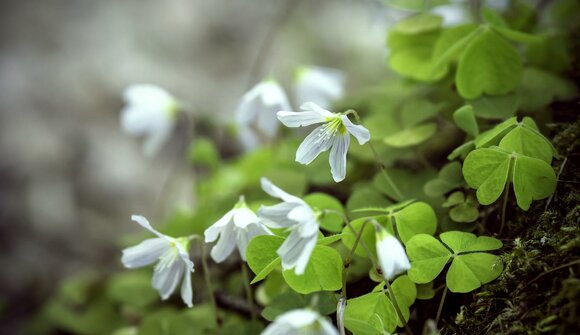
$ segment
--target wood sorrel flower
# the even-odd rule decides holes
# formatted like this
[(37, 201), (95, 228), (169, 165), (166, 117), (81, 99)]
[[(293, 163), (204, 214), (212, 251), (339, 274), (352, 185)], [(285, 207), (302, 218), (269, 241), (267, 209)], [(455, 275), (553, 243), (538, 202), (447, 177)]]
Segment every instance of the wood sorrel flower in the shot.
[(397, 238), (390, 234), (382, 227), (377, 229), (376, 236), (376, 248), (379, 264), (383, 274), (383, 277), (387, 280), (391, 280), (397, 275), (410, 269), (411, 267), (410, 263), (403, 246)]
[(153, 288), (157, 290), (163, 300), (167, 299), (173, 292), (182, 278), (183, 281), (181, 287), (181, 298), (188, 307), (192, 307), (192, 288), (190, 272), (194, 272), (194, 264), (190, 259), (188, 254), (189, 244), (189, 238), (185, 237), (179, 238), (173, 238), (160, 233), (152, 227), (146, 218), (134, 214), (131, 219), (136, 222), (159, 237), (147, 239), (135, 246), (124, 249), (121, 261), (126, 268), (137, 268), (149, 265), (159, 260), (154, 269), (154, 273), (152, 283)]
[(280, 110), (287, 110), (291, 109), (286, 94), (278, 82), (273, 79), (267, 79), (257, 84), (244, 95), (241, 100), (236, 111), (235, 119), (239, 134), (240, 140), (245, 149), (251, 149), (256, 147), (262, 142), (273, 139), (277, 135), (278, 129), (278, 124), (276, 118), (276, 112)]
[(130, 135), (146, 137), (143, 146), (143, 151), (145, 155), (152, 156), (156, 154), (169, 138), (174, 127), (179, 109), (177, 100), (173, 96), (163, 89), (155, 85), (143, 84), (129, 86), (124, 92), (123, 95), (126, 105), (121, 111), (120, 122), (124, 131)]
[(307, 102), (301, 106), (302, 112), (280, 111), (277, 114), (279, 120), (285, 125), (289, 127), (300, 127), (314, 124), (323, 123), (312, 131), (304, 140), (299, 147), (296, 153), (296, 161), (302, 164), (310, 164), (320, 153), (330, 149), (329, 161), (333, 178), (335, 182), (340, 182), (345, 178), (346, 172), (346, 157), (350, 141), (350, 135), (354, 136), (360, 145), (364, 144), (370, 140), (370, 133), (365, 127), (353, 124), (349, 119), (346, 113), (333, 113), (322, 108), (313, 102)]
[(329, 108), (332, 102), (342, 97), (344, 90), (343, 86), (345, 81), (344, 74), (339, 70), (314, 66), (305, 66), (297, 69), (296, 74), (296, 78), (295, 89), (297, 101), (301, 103), (303, 102), (314, 101), (324, 108)]
[(338, 335), (338, 332), (332, 323), (315, 311), (307, 309), (296, 309), (284, 313), (280, 315), (269, 325), (264, 330), (260, 335), (277, 335), (281, 334), (290, 335)]
[(219, 263), (226, 259), (233, 251), (236, 245), (242, 259), (246, 262), (246, 251), (248, 244), (254, 236), (267, 234), (271, 235), (270, 230), (261, 223), (256, 215), (247, 206), (242, 196), (233, 209), (229, 211), (221, 218), (211, 226), (206, 229), (204, 233), (205, 237), (205, 242), (214, 242), (219, 236), (219, 240), (215, 246), (211, 249), (211, 256), (215, 262)]
[(290, 234), (277, 251), (281, 259), (283, 269), (285, 270), (294, 268), (295, 273), (299, 275), (303, 274), (307, 265), (318, 238), (319, 226), (317, 219), (317, 215), (308, 204), (301, 199), (285, 192), (273, 184), (267, 178), (261, 178), (261, 185), (264, 191), (270, 195), (284, 201), (274, 206), (262, 206), (258, 211), (259, 217), (263, 220), (264, 224), (271, 228), (285, 228), (290, 230)]

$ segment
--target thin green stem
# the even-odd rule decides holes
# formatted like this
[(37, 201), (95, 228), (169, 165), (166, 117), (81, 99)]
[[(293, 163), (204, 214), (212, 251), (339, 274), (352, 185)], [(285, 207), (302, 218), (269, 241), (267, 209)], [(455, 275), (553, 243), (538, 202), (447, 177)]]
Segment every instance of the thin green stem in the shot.
[(445, 285), (444, 288), (440, 302), (436, 316), (435, 321), (435, 325), (437, 328), (438, 322), (439, 322), (443, 307), (447, 292), (448, 288), (447, 289), (447, 285)]
[(204, 277), (208, 291), (212, 308), (214, 312), (215, 321), (216, 325), (216, 334), (220, 334), (220, 324), (217, 305), (216, 302), (212, 283), (208, 264), (207, 263), (207, 257), (206, 253), (205, 244), (203, 240), (199, 235), (193, 235), (189, 237), (190, 240), (197, 239), (199, 240), (199, 242), (201, 253), (201, 261), (204, 274)]
[[(400, 190), (393, 181), (389, 175), (384, 164), (380, 158), (377, 152), (372, 143), (372, 139), (367, 142), (373, 154), (375, 160), (377, 164), (383, 175), (388, 183), (392, 188), (398, 201), (406, 199)], [(360, 124), (362, 124), (361, 118), (355, 110), (350, 109), (345, 112), (345, 115), (353, 114), (356, 120)]]
[(242, 260), (241, 265), (242, 271), (244, 278), (244, 283), (246, 294), (247, 301), (251, 312), (251, 317), (254, 321), (257, 319), (255, 309), (254, 310), (253, 298), (250, 284), (250, 280), (246, 265)]
[(358, 245), (361, 240), (362, 234), (369, 220), (366, 220), (361, 227), (360, 231), (358, 232), (351, 226), (349, 221), (345, 219), (345, 222), (350, 228), (352, 230), (356, 237), (355, 241), (348, 255), (343, 264), (343, 278), (342, 297), (346, 298), (347, 296), (346, 284), (348, 269), (350, 265), (356, 249)]
[(407, 334), (413, 334), (412, 330), (410, 328), (407, 323), (401, 311), (395, 295), (390, 284), (388, 280), (385, 280), (385, 283), (390, 296), (398, 316), (402, 324), (403, 324)]
[(508, 203), (509, 191), (510, 181), (508, 180), (505, 187), (504, 192), (504, 197), (502, 205), (501, 218), (501, 223), (499, 231), (500, 236), (501, 235), (503, 231), (505, 225), (506, 217), (507, 201)]

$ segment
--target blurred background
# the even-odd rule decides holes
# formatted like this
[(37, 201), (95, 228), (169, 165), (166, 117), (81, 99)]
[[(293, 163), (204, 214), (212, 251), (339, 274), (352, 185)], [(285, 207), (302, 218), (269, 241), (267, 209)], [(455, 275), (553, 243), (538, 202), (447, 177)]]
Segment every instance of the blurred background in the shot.
[[(190, 134), (187, 123), (179, 125), (170, 143), (154, 158), (142, 156), (139, 140), (124, 134), (119, 127), (119, 113), (123, 105), (121, 94), (126, 86), (136, 83), (151, 83), (163, 87), (180, 99), (189, 103), (193, 112), (228, 123), (242, 94), (266, 75), (272, 74), (283, 83), (289, 83), (295, 66), (309, 64), (338, 68), (346, 73), (349, 92), (383, 80), (386, 72), (384, 43), (386, 26), (398, 17), (376, 0), (277, 0), (71, 1), (13, 1), (3, 1), (0, 16), (0, 200), (0, 334), (19, 334), (26, 322), (66, 277), (90, 269), (107, 272), (120, 268), (120, 236), (140, 229), (129, 220), (132, 213), (144, 214), (154, 222), (163, 218), (177, 204), (191, 207), (191, 174), (181, 168)], [(173, 185), (174, 200), (163, 197), (168, 177)]]

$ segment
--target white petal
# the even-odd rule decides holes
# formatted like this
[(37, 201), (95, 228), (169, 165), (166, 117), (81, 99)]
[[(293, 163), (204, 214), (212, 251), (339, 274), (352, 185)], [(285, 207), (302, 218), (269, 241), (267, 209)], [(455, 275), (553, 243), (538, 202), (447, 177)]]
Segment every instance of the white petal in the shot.
[(150, 231), (156, 235), (169, 241), (170, 242), (174, 241), (174, 239), (170, 237), (159, 232), (152, 227), (149, 222), (145, 217), (137, 215), (133, 215), (132, 214), (131, 219), (136, 222), (143, 227)]
[(260, 98), (261, 90), (262, 92), (263, 83), (259, 83), (242, 96), (242, 97), (235, 113), (235, 117), (237, 125), (247, 125), (251, 123), (255, 120), (262, 105)]
[(264, 84), (263, 90), (261, 95), (263, 103), (267, 106), (278, 106), (282, 109), (286, 109), (286, 110), (290, 109), (290, 105), (287, 97), (284, 91), (277, 81), (273, 80), (266, 80)]
[(326, 118), (317, 113), (311, 111), (305, 112), (277, 111), (277, 115), (278, 119), (287, 127), (295, 127), (308, 126), (313, 124), (325, 122)]
[(302, 237), (307, 237), (312, 235), (318, 232), (319, 226), (310, 207), (306, 206), (299, 206), (294, 209), (288, 213), (288, 218), (299, 223), (298, 229)]
[(295, 89), (297, 100), (301, 102), (304, 101), (315, 101), (323, 107), (328, 107), (331, 103), (339, 98), (343, 95), (344, 77), (343, 73), (339, 70), (317, 67), (308, 67), (301, 70), (298, 76)]
[(370, 132), (364, 126), (360, 125), (355, 125), (349, 120), (347, 116), (343, 115), (341, 118), (344, 125), (347, 129), (347, 131), (355, 137), (360, 145), (364, 144), (370, 140)]
[(411, 266), (406, 254), (404, 248), (397, 238), (383, 231), (378, 234), (376, 246), (379, 263), (385, 279), (390, 280), (397, 275), (410, 269)]
[(316, 244), (317, 238), (316, 234), (311, 237), (303, 238), (298, 230), (293, 230), (277, 251), (277, 253), (280, 257), (282, 262), (282, 266), (284, 270), (290, 269), (295, 267), (295, 273), (299, 275), (303, 274), (309, 260), (311, 254)]
[(260, 139), (255, 133), (253, 129), (249, 126), (242, 125), (238, 125), (237, 132), (237, 136), (242, 146), (245, 151), (250, 151), (259, 147), (260, 143)]
[(153, 276), (152, 285), (158, 291), (160, 295), (163, 300), (167, 299), (170, 296), (177, 286), (181, 278), (184, 271), (183, 264), (179, 261), (174, 261), (166, 266), (161, 266), (160, 267), (161, 263), (155, 267)]
[(339, 333), (335, 326), (330, 322), (326, 319), (322, 317), (321, 317), (317, 320), (320, 322), (321, 328), (320, 334), (323, 335), (338, 335)]
[(302, 164), (308, 164), (312, 162), (320, 153), (329, 149), (332, 143), (332, 137), (325, 136), (325, 125), (321, 125), (315, 129), (306, 137), (297, 150), (296, 155), (296, 161)]
[(263, 221), (266, 226), (276, 229), (281, 228), (286, 228), (294, 225), (298, 222), (293, 221), (288, 218), (288, 213), (295, 208), (302, 205), (301, 204), (292, 202), (284, 202), (276, 205), (270, 206), (261, 206), (258, 211), (258, 214)]
[(312, 101), (306, 100), (307, 102), (303, 103), (300, 107), (303, 111), (311, 111), (316, 113), (325, 118), (331, 118), (336, 116), (336, 114), (329, 111), (320, 106), (316, 103)]
[(184, 270), (183, 279), (181, 289), (181, 296), (184, 303), (189, 307), (193, 307), (192, 298), (192, 294), (193, 296), (192, 290), (191, 275), (189, 271)]
[(303, 309), (295, 309), (287, 312), (277, 317), (275, 321), (289, 326), (296, 329), (298, 329), (314, 324), (320, 316), (318, 313), (311, 310)]
[(287, 202), (292, 202), (302, 204), (304, 204), (304, 201), (297, 197), (289, 194), (279, 188), (266, 178), (262, 177), (260, 181), (261, 181), (261, 186), (264, 191), (268, 194), (272, 196), (280, 199)]
[(223, 229), (221, 233), (220, 238), (217, 243), (212, 249), (210, 254), (212, 258), (217, 263), (219, 263), (226, 259), (233, 251), (236, 245), (234, 230), (234, 224), (229, 224)]
[(128, 268), (136, 268), (145, 266), (153, 263), (170, 248), (170, 244), (165, 238), (151, 238), (143, 241), (139, 244), (135, 246), (127, 248), (122, 251), (123, 255), (121, 260), (124, 266)]
[(304, 274), (306, 268), (309, 262), (312, 252), (315, 247), (317, 242), (318, 234), (315, 234), (311, 237), (306, 238), (304, 243), (298, 260), (297, 261), (296, 266), (294, 270), (296, 275), (300, 275)]
[(211, 226), (207, 228), (204, 232), (205, 240), (206, 244), (208, 242), (214, 242), (218, 237), (218, 236), (226, 225), (232, 221), (232, 218), (234, 214), (234, 211), (230, 210), (222, 217)]
[(154, 107), (165, 106), (175, 102), (175, 98), (165, 90), (159, 86), (148, 84), (138, 84), (129, 86), (124, 92), (123, 95), (126, 103), (131, 104), (146, 106), (156, 106)]
[(237, 228), (244, 228), (250, 224), (258, 222), (258, 218), (254, 212), (247, 208), (239, 208), (234, 210), (234, 212), (233, 221)]
[(190, 272), (194, 272), (194, 265), (190, 258), (189, 257), (189, 250), (185, 250), (183, 245), (180, 243), (175, 243), (176, 247), (178, 251), (179, 257), (180, 257), (182, 262), (185, 264), (185, 268)]
[(346, 134), (344, 135), (338, 135), (333, 138), (333, 143), (331, 151), (330, 150), (329, 160), (331, 171), (334, 181), (338, 183), (344, 179), (346, 175), (346, 158), (350, 141), (350, 137)]

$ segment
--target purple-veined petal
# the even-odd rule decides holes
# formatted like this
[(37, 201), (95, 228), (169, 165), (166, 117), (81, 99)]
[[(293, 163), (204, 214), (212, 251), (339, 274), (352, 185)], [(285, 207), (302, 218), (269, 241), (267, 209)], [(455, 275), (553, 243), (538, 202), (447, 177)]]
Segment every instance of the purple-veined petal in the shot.
[(122, 251), (123, 255), (121, 260), (124, 266), (128, 268), (136, 268), (145, 266), (153, 263), (159, 259), (170, 247), (170, 242), (163, 238), (151, 238), (143, 241), (139, 244), (135, 246), (127, 248)]
[(220, 237), (216, 245), (211, 250), (210, 254), (213, 260), (217, 263), (219, 263), (226, 259), (233, 251), (236, 245), (234, 230), (234, 224), (228, 224), (222, 231)]
[(260, 181), (261, 181), (261, 186), (264, 191), (268, 194), (272, 196), (280, 199), (286, 202), (292, 202), (302, 204), (304, 204), (304, 201), (297, 197), (287, 193), (275, 185), (269, 180), (266, 178), (262, 177)]
[(185, 269), (184, 268), (183, 275), (183, 279), (181, 287), (181, 296), (183, 301), (189, 308), (193, 307), (192, 299), (193, 291), (192, 293), (191, 273)]
[(233, 217), (233, 221), (237, 228), (244, 228), (250, 224), (258, 222), (258, 218), (254, 212), (247, 208), (241, 207), (243, 208), (238, 208), (233, 210), (234, 214)]
[(282, 111), (278, 111), (277, 116), (278, 120), (288, 127), (297, 127), (308, 126), (314, 124), (325, 122), (326, 118), (319, 114), (315, 112), (311, 111), (302, 112)]
[(370, 140), (370, 132), (364, 126), (360, 125), (356, 125), (351, 122), (348, 118), (347, 116), (343, 115), (341, 117), (342, 121), (348, 132), (354, 136), (357, 140), (360, 145), (364, 144)]
[(169, 241), (169, 242), (173, 242), (174, 240), (173, 238), (163, 234), (154, 229), (146, 218), (142, 216), (138, 215), (133, 215), (132, 214), (131, 219), (136, 222), (143, 227), (150, 231), (156, 235)]
[(344, 179), (346, 175), (346, 158), (350, 141), (350, 138), (348, 134), (343, 135), (335, 136), (329, 157), (329, 161), (331, 169), (331, 171), (334, 181), (338, 183)]
[[(158, 291), (163, 300), (167, 299), (172, 294), (182, 276), (184, 268), (182, 262), (178, 260), (178, 256), (169, 254), (176, 252), (170, 249), (167, 254), (163, 256), (161, 261), (154, 269), (154, 273), (152, 282), (152, 286)], [(163, 257), (167, 257), (171, 259), (164, 262)]]
[(302, 164), (308, 164), (312, 162), (320, 153), (326, 151), (331, 147), (332, 143), (332, 136), (325, 134), (325, 124), (320, 126), (315, 129), (306, 137), (297, 150), (295, 160)]
[(336, 114), (329, 111), (323, 108), (316, 103), (312, 101), (307, 101), (300, 106), (300, 109), (306, 112), (311, 111), (316, 113), (325, 118), (331, 118), (336, 116)]
[(205, 240), (206, 244), (208, 242), (214, 242), (218, 237), (218, 236), (226, 225), (231, 222), (234, 215), (234, 211), (230, 210), (222, 217), (211, 226), (207, 228), (204, 232)]

